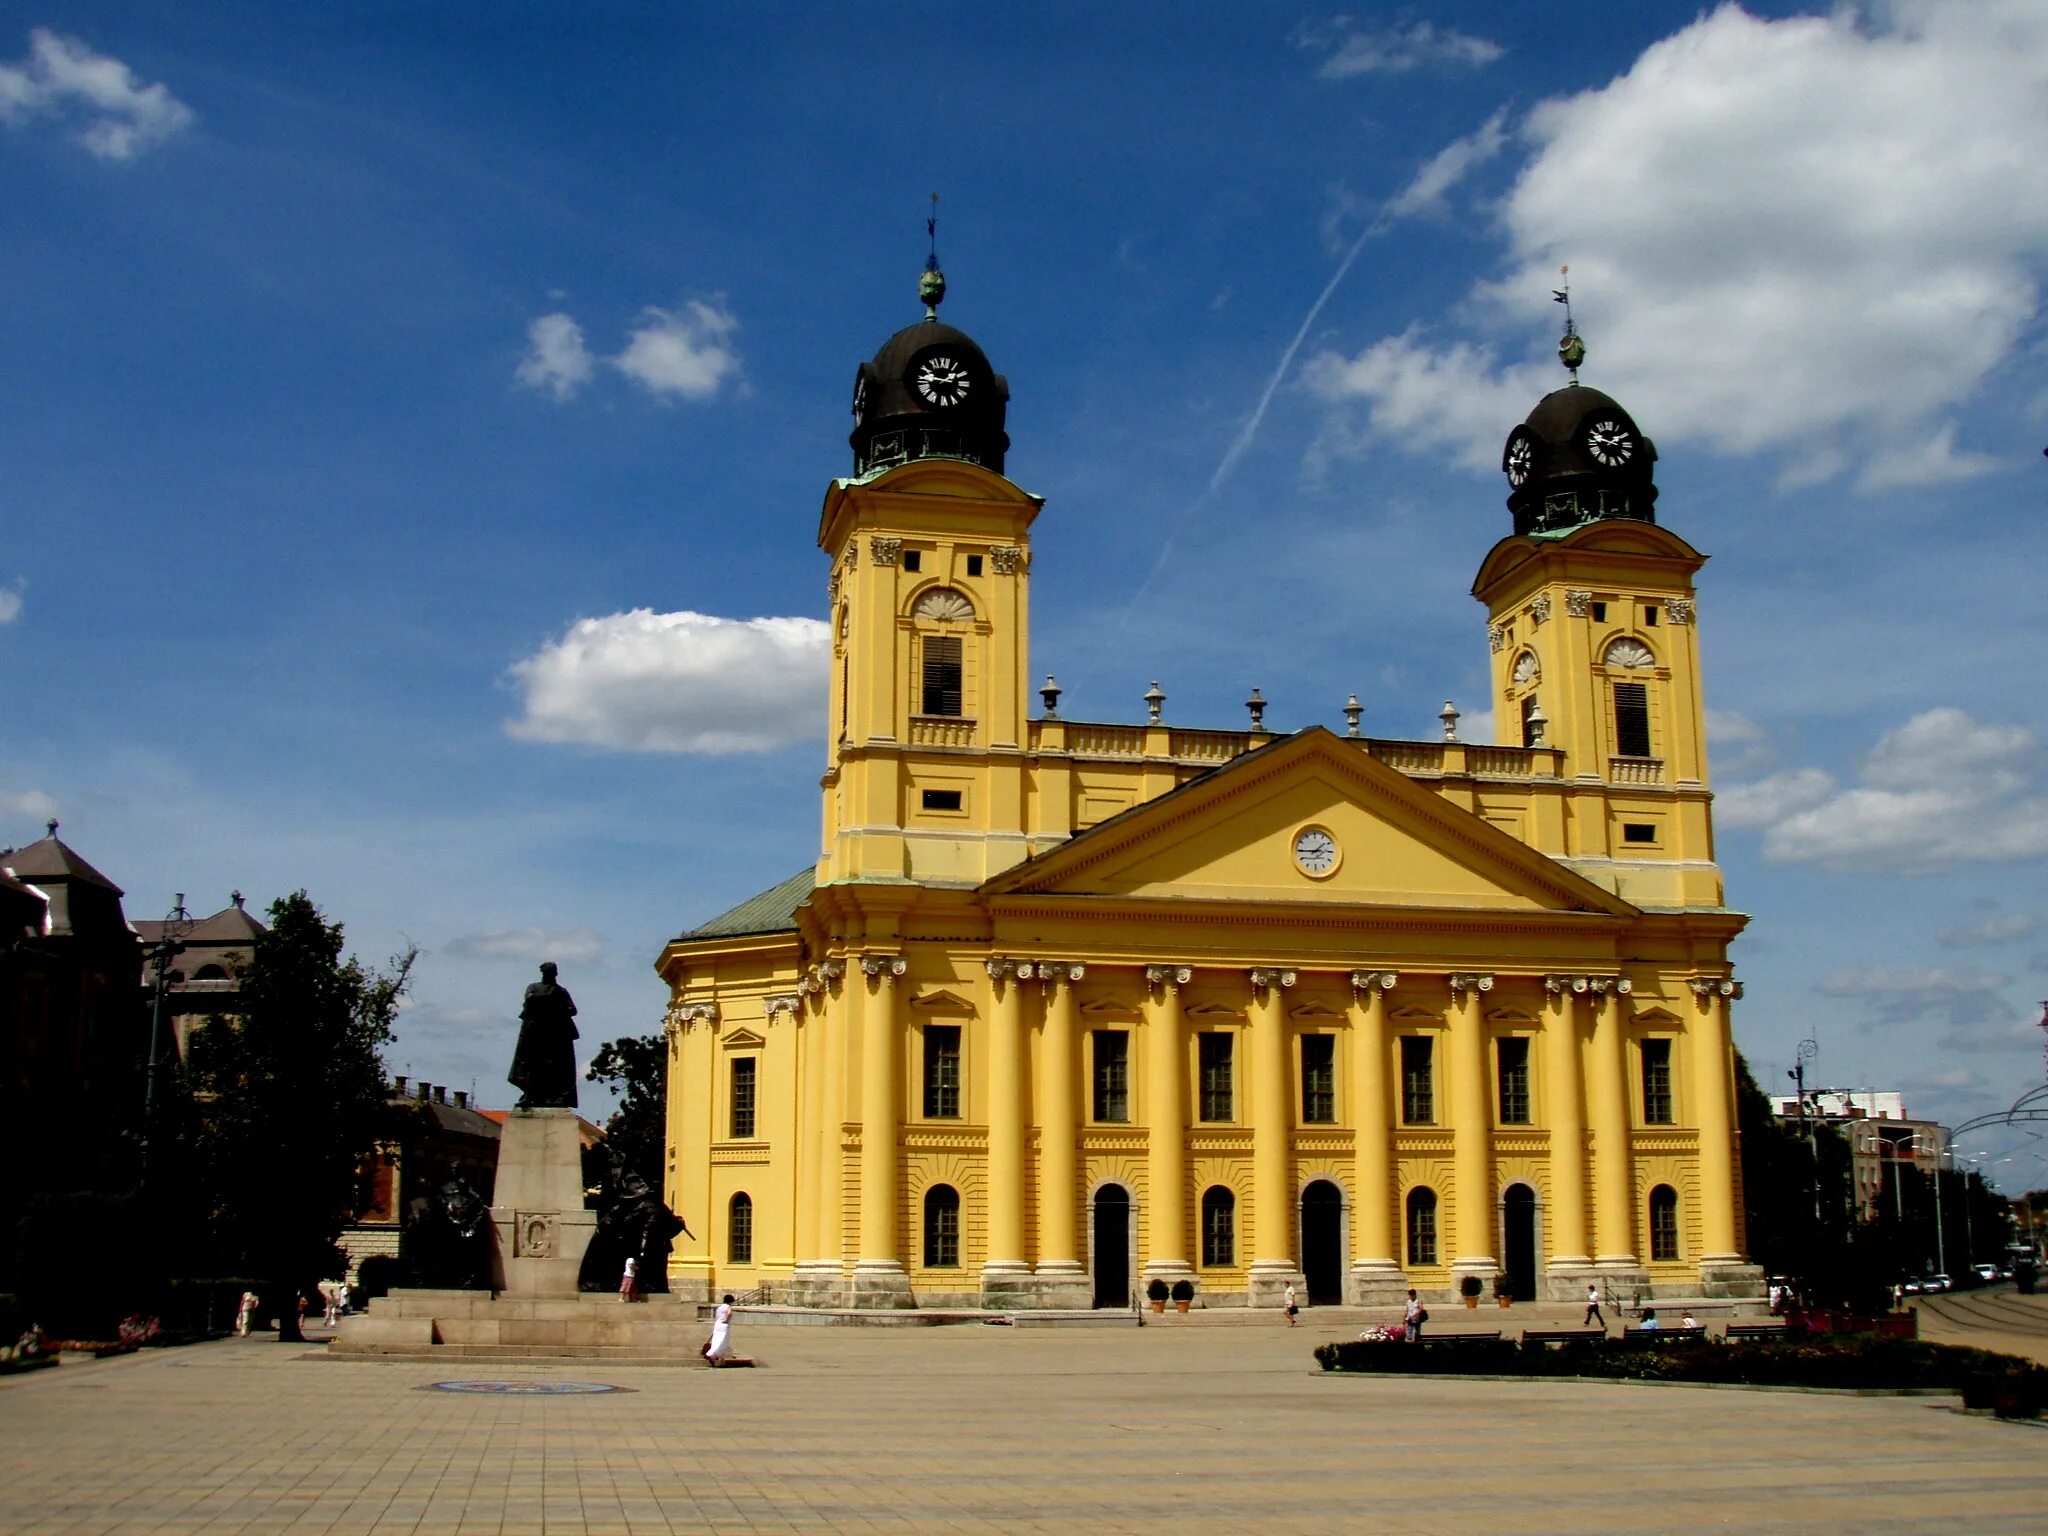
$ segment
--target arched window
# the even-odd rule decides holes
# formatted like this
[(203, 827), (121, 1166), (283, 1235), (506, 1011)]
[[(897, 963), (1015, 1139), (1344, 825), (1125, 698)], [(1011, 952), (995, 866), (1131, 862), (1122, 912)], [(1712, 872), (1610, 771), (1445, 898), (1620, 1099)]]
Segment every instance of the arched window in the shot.
[[(1647, 682), (1616, 680), (1612, 685), (1614, 708), (1614, 753), (1624, 757), (1648, 757), (1653, 755)], [(1655, 657), (1646, 644), (1632, 637), (1623, 636), (1611, 641), (1602, 656), (1603, 665), (1612, 674), (1634, 671), (1647, 675), (1655, 666)]]
[(728, 1262), (735, 1264), (750, 1264), (752, 1260), (752, 1227), (753, 1205), (750, 1197), (745, 1191), (733, 1194), (729, 1203), (728, 1228)]
[(1431, 1266), (1437, 1264), (1437, 1195), (1429, 1187), (1418, 1187), (1410, 1191), (1406, 1204), (1407, 1263), (1411, 1266)]
[(1650, 1257), (1653, 1262), (1666, 1262), (1679, 1260), (1678, 1194), (1669, 1185), (1657, 1185), (1651, 1192), (1649, 1198), (1649, 1221)]
[(972, 624), (976, 613), (969, 597), (951, 587), (935, 587), (921, 594), (911, 612), (919, 631), (919, 660), (918, 713), (927, 716), (962, 718), (967, 712), (965, 678), (965, 629)]
[(928, 1268), (957, 1268), (960, 1263), (960, 1199), (957, 1190), (946, 1184), (937, 1184), (928, 1188), (924, 1201), (924, 1265)]
[(1201, 1202), (1202, 1242), (1203, 1266), (1208, 1267), (1229, 1267), (1235, 1263), (1235, 1198), (1232, 1191), (1222, 1186), (1212, 1186), (1204, 1191)]

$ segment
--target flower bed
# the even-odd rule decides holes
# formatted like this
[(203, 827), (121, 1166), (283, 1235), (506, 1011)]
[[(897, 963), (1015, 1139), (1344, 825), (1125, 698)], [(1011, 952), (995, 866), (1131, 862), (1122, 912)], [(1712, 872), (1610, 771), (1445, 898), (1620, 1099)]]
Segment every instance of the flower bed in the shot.
[(1650, 1347), (1611, 1340), (1558, 1349), (1506, 1340), (1477, 1341), (1448, 1348), (1420, 1348), (1376, 1339), (1320, 1345), (1314, 1355), (1325, 1370), (1385, 1374), (1438, 1374), (1589, 1378), (1744, 1385), (1890, 1390), (1928, 1388), (1962, 1392), (1966, 1406), (1991, 1408), (2003, 1417), (2039, 1417), (2048, 1403), (2048, 1369), (2019, 1358), (1973, 1349), (1888, 1339), (1844, 1341), (1808, 1340), (1675, 1343)]

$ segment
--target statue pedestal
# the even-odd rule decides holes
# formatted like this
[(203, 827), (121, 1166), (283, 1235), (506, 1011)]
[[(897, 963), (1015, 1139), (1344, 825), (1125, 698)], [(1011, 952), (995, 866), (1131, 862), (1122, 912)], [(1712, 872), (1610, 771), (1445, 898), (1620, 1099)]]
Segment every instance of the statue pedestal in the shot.
[(574, 1110), (566, 1108), (514, 1109), (503, 1124), (490, 1215), (493, 1228), (492, 1284), (499, 1293), (516, 1297), (575, 1298), (581, 1265), (595, 1228), (596, 1214), (584, 1208), (580, 1121)]

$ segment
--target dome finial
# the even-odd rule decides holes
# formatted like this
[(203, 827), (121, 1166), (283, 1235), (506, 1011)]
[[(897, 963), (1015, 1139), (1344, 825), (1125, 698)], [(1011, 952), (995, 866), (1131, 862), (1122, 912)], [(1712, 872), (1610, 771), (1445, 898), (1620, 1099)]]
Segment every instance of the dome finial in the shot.
[(1586, 350), (1583, 340), (1578, 333), (1571, 313), (1568, 278), (1569, 266), (1565, 265), (1560, 267), (1560, 275), (1567, 280), (1565, 286), (1553, 291), (1554, 300), (1564, 305), (1566, 310), (1565, 328), (1559, 342), (1558, 353), (1561, 362), (1570, 372), (1572, 385), (1578, 385), (1578, 370), (1584, 359)]
[(937, 320), (936, 306), (943, 301), (946, 289), (946, 281), (940, 268), (936, 252), (936, 217), (939, 198), (935, 191), (931, 196), (931, 214), (926, 221), (930, 247), (927, 261), (919, 283), (919, 297), (926, 307), (926, 320)]

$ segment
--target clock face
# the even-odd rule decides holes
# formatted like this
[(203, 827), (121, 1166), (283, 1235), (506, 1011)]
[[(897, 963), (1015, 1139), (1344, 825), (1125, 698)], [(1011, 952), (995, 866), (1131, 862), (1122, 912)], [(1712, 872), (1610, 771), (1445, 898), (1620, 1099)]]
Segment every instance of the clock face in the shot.
[(1293, 845), (1294, 859), (1303, 872), (1312, 875), (1325, 875), (1335, 868), (1338, 856), (1338, 848), (1333, 836), (1325, 829), (1313, 826), (1305, 828), (1296, 835)]
[(867, 407), (867, 379), (865, 371), (857, 374), (856, 383), (851, 405), (851, 411), (857, 423), (864, 418)]
[(1634, 454), (1634, 440), (1629, 430), (1618, 418), (1604, 417), (1593, 422), (1587, 429), (1586, 445), (1593, 458), (1604, 466), (1612, 468), (1624, 465)]
[(966, 366), (952, 355), (945, 353), (931, 353), (913, 364), (911, 375), (913, 386), (920, 397), (934, 407), (947, 408), (961, 404), (969, 393), (971, 382)]
[(1533, 448), (1530, 438), (1518, 435), (1508, 447), (1505, 462), (1505, 470), (1512, 485), (1519, 487), (1528, 480), (1533, 466)]

